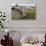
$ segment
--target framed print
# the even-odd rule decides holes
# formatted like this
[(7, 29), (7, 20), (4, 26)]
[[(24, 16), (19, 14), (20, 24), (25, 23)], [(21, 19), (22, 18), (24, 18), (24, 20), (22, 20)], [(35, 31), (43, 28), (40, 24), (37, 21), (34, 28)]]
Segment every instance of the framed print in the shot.
[(32, 20), (36, 19), (36, 5), (34, 4), (16, 4), (14, 7), (13, 5), (11, 9), (12, 13), (12, 18), (11, 16), (12, 20), (30, 20), (28, 19)]

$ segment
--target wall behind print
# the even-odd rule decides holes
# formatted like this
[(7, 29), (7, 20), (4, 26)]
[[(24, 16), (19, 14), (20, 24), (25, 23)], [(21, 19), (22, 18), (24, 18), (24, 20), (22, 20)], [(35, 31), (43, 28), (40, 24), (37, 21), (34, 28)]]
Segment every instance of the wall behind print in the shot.
[[(46, 27), (46, 7), (45, 3), (46, 5), (46, 0), (14, 0), (16, 1), (12, 0), (0, 0), (0, 9), (1, 9), (6, 12), (6, 14), (8, 21), (6, 24), (7, 27)], [(11, 20), (11, 9), (12, 3), (16, 3), (14, 4), (19, 3), (36, 3), (37, 7), (36, 8), (36, 20)]]

